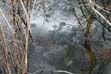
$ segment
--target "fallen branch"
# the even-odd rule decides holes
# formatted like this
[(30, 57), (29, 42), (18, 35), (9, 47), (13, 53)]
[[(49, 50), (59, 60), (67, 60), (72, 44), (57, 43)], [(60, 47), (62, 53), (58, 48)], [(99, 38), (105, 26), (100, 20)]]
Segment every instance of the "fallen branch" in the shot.
[(53, 72), (59, 73), (63, 73), (70, 74), (75, 74), (68, 71), (62, 70), (58, 70)]

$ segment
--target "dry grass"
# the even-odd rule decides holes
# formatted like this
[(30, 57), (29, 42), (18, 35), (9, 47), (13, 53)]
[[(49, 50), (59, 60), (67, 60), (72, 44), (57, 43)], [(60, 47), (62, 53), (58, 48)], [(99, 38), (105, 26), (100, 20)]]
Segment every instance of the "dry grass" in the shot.
[[(29, 39), (31, 39), (31, 35), (30, 20), (30, 13), (31, 1), (33, 0), (9, 0), (8, 4), (9, 6), (9, 10), (11, 11), (7, 11), (7, 12), (3, 10), (5, 8), (0, 8), (0, 14), (1, 12), (0, 18), (1, 16), (3, 20), (0, 21), (0, 71), (3, 71), (0, 73), (7, 74), (27, 74), (28, 68), (28, 57), (27, 55), (28, 51), (28, 47)], [(10, 18), (7, 17), (10, 16)]]

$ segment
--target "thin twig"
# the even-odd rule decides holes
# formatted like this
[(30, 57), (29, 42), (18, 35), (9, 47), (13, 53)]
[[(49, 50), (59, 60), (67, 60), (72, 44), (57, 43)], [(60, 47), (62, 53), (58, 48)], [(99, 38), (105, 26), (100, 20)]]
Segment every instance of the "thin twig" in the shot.
[(75, 74), (73, 73), (68, 71), (62, 70), (57, 70), (53, 72), (59, 73), (63, 73), (70, 74)]

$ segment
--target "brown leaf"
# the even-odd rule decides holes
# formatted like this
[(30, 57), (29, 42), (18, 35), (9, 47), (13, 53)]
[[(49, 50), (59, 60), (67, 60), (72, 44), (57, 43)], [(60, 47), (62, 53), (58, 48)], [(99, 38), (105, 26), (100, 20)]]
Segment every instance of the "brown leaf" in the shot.
[(110, 4), (108, 5), (104, 5), (104, 9), (108, 11), (111, 11), (111, 5)]

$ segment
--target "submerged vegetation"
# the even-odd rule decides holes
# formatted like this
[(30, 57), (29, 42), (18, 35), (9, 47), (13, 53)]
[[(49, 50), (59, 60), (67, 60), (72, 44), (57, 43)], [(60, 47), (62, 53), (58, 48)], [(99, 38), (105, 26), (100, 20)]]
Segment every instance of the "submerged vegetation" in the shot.
[[(104, 1), (106, 0), (1, 0), (0, 3), (0, 74), (41, 74), (45, 71), (41, 69), (34, 72), (35, 73), (30, 73), (30, 65), (32, 60), (30, 60), (30, 52), (28, 51), (32, 51), (36, 48), (36, 54), (35, 51), (32, 53), (34, 57), (37, 57), (37, 61), (42, 59), (45, 54), (45, 59), (49, 60), (48, 61), (48, 65), (50, 62), (52, 66), (55, 62), (54, 66), (57, 66), (57, 69), (65, 69), (63, 70), (54, 70), (51, 72), (58, 73), (76, 74), (75, 71), (77, 70), (79, 74), (104, 74), (103, 69), (105, 69), (106, 65), (110, 63), (111, 63), (111, 45), (110, 47), (111, 39), (111, 17), (110, 19), (111, 13), (111, 9), (110, 0)], [(37, 23), (35, 24), (31, 23), (32, 19), (36, 17), (37, 18), (39, 18), (39, 16), (42, 16), (44, 20), (42, 23), (42, 27)], [(74, 17), (74, 24), (77, 24), (75, 25), (71, 24), (70, 21), (66, 22), (67, 21), (62, 21), (64, 18), (66, 20), (65, 16), (66, 17), (72, 19), (72, 17)], [(48, 33), (44, 30), (50, 27), (49, 23), (54, 21), (54, 26), (53, 23), (51, 29), (52, 30), (48, 29)], [(36, 27), (36, 25), (38, 30), (34, 29), (37, 35), (34, 38), (34, 35), (32, 31), (32, 27)], [(61, 20), (57, 15), (60, 15), (60, 17), (64, 16), (63, 19)], [(55, 22), (55, 21), (59, 19), (59, 23)], [(31, 48), (30, 44), (31, 46), (32, 44), (35, 48)], [(51, 55), (47, 58), (48, 54), (50, 54)], [(42, 30), (44, 35), (43, 37), (42, 35)], [(47, 53), (43, 54), (42, 53), (46, 52), (47, 50)], [(45, 27), (43, 26), (47, 26), (45, 29), (43, 28)], [(54, 59), (59, 59), (60, 60), (56, 60)], [(37, 21), (35, 22), (39, 22), (41, 21)], [(48, 24), (46, 25), (46, 21)], [(35, 54), (36, 56), (34, 56), (34, 52)], [(49, 57), (53, 57), (52, 59)], [(78, 66), (77, 68), (76, 70), (76, 66)], [(75, 23), (76, 20), (77, 23)], [(34, 44), (35, 41), (35, 46)], [(38, 54), (41, 53), (40, 55)]]

